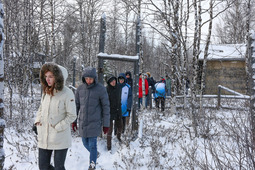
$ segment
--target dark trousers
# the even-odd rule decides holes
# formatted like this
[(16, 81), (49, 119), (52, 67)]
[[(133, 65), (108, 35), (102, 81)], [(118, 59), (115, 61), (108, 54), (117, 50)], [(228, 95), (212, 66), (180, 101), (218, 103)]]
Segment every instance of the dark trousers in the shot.
[[(114, 121), (114, 128), (116, 128), (116, 132), (117, 138), (118, 140), (122, 140), (119, 138), (121, 137), (122, 127), (122, 119), (118, 119)], [(113, 121), (111, 118), (110, 122), (110, 126), (109, 130), (107, 134), (107, 147), (110, 151), (111, 147), (112, 132), (113, 130)]]
[[(138, 109), (140, 109), (140, 104), (141, 106), (143, 102), (143, 98), (138, 98)], [(147, 108), (147, 95), (145, 98), (145, 108)]]
[(56, 150), (54, 150), (54, 168), (50, 163), (51, 157), (53, 150), (51, 150), (43, 149), (39, 148), (39, 169), (42, 170), (65, 170), (65, 165), (64, 167), (66, 156), (68, 149)]
[(163, 97), (159, 97), (155, 99), (156, 103), (156, 108), (160, 109), (159, 108), (159, 103), (161, 103), (161, 111), (164, 111), (165, 107), (165, 98)]
[(151, 95), (148, 94), (146, 97), (146, 100), (147, 104), (145, 105), (150, 106), (151, 102)]
[(122, 133), (126, 132), (125, 131), (126, 125), (126, 117), (122, 117), (122, 126), (123, 124), (122, 129)]

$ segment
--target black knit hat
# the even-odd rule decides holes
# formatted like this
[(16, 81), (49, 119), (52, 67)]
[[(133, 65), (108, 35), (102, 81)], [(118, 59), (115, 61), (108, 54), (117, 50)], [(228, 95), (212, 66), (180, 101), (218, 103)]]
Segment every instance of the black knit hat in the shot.
[(116, 77), (111, 77), (108, 81), (108, 83), (110, 83), (114, 80), (116, 80)]
[(115, 75), (110, 74), (108, 75), (107, 75), (106, 79), (107, 77), (106, 81), (107, 79), (107, 84), (109, 84), (114, 80), (116, 80), (117, 83), (117, 77), (113, 76)]

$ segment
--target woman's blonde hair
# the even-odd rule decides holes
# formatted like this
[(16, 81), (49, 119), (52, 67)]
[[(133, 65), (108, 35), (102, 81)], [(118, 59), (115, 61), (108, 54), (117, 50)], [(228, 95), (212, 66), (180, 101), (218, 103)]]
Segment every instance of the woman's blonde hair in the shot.
[(150, 72), (145, 73), (148, 75), (149, 78), (151, 76)]

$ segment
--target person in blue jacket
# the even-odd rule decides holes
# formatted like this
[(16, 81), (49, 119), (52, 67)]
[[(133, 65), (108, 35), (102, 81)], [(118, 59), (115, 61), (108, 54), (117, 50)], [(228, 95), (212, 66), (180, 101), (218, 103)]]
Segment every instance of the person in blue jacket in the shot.
[(118, 79), (118, 83), (121, 87), (122, 88), (121, 97), (121, 104), (122, 116), (123, 124), (122, 133), (124, 133), (127, 122), (126, 124), (126, 117), (129, 117), (130, 115), (131, 108), (132, 104), (132, 91), (130, 85), (127, 84), (127, 82), (126, 77), (124, 73), (120, 73)]
[(155, 84), (155, 97), (156, 107), (159, 111), (159, 103), (161, 103), (161, 111), (163, 112), (165, 108), (165, 101), (166, 93), (165, 86), (166, 86), (164, 82), (162, 81), (161, 81)]

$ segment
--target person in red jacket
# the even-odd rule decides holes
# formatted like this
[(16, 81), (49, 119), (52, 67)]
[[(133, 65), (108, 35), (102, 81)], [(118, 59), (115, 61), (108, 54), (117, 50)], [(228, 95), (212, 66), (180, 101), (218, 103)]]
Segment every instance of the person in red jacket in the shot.
[[(138, 105), (138, 109), (140, 109), (140, 104), (142, 104), (143, 97), (143, 93), (142, 89), (143, 91), (142, 86), (142, 73), (140, 73), (139, 76), (139, 94)], [(145, 78), (144, 77), (145, 90), (145, 94), (147, 97), (148, 93), (148, 88), (149, 88), (147, 79)], [(147, 103), (145, 99), (145, 106), (147, 109)]]

